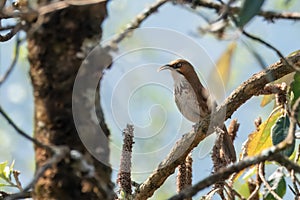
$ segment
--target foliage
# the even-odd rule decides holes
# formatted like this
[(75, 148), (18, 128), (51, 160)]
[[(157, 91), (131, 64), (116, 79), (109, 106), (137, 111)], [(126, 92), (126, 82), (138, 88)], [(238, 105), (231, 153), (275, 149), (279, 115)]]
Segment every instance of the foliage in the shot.
[(251, 19), (257, 15), (261, 8), (264, 3), (265, 0), (245, 0), (241, 10), (239, 14), (239, 18), (238, 25), (240, 27), (242, 27), (248, 23)]
[[(271, 188), (273, 192), (275, 192), (278, 196), (282, 198), (285, 195), (286, 191), (286, 185), (285, 176), (283, 172), (283, 168), (281, 167), (280, 167), (272, 174), (271, 174), (267, 181)], [(276, 200), (271, 191), (264, 186), (264, 200)]]
[[(276, 145), (283, 141), (287, 136), (288, 134), (290, 123), (289, 116), (286, 114), (281, 116), (276, 120), (276, 123), (272, 126), (271, 130), (271, 134), (272, 140), (273, 145)], [(292, 145), (281, 152), (284, 155), (288, 157), (291, 156), (295, 148), (295, 140), (294, 140)]]
[[(13, 161), (10, 166), (9, 166), (7, 161), (5, 161), (0, 163), (0, 178), (2, 181), (2, 183), (0, 183), (0, 190), (2, 186), (3, 187), (14, 187), (20, 189), (21, 189), (21, 186), (18, 179), (19, 172), (13, 169), (14, 165), (15, 162)], [(13, 182), (12, 176), (13, 176), (16, 183)]]

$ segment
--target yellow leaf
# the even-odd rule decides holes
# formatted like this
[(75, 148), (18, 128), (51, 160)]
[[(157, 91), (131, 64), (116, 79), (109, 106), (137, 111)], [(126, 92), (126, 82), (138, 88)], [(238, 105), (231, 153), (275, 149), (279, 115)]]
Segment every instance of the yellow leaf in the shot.
[(211, 75), (214, 77), (215, 81), (219, 81), (221, 77), (221, 79), (225, 86), (226, 85), (227, 85), (229, 79), (231, 63), (232, 57), (237, 45), (236, 42), (233, 42), (228, 45), (227, 49), (226, 49), (218, 60), (216, 64), (216, 67), (218, 74), (214, 73)]
[[(278, 112), (273, 113), (270, 117), (259, 126), (259, 130), (257, 131), (252, 132), (248, 137), (248, 139), (245, 146), (244, 147), (243, 151), (245, 151), (247, 156), (254, 156), (262, 152), (263, 150), (273, 146), (271, 138), (271, 129), (273, 125), (274, 125), (276, 121), (282, 114), (280, 111), (276, 111)], [(242, 170), (235, 176), (234, 181), (235, 181), (244, 174), (245, 170)], [(252, 167), (251, 168), (249, 173), (254, 171), (251, 171)]]
[(208, 80), (209, 89), (211, 90), (217, 101), (218, 100), (223, 100), (224, 98), (224, 87), (228, 84), (230, 72), (232, 56), (236, 47), (236, 42), (231, 42), (226, 49), (222, 54), (218, 60), (216, 64), (216, 66), (210, 73), (207, 80)]
[(263, 150), (272, 146), (272, 143), (270, 134), (271, 128), (275, 123), (278, 118), (279, 117), (280, 117), (282, 113), (278, 111), (272, 115), (264, 122), (259, 126), (259, 130), (257, 131), (255, 131), (249, 135), (247, 142), (245, 146), (246, 154), (249, 156), (253, 156), (258, 154), (262, 152)]
[(260, 106), (263, 107), (270, 103), (275, 97), (275, 95), (273, 94), (269, 95), (264, 95), (261, 101), (261, 102)]

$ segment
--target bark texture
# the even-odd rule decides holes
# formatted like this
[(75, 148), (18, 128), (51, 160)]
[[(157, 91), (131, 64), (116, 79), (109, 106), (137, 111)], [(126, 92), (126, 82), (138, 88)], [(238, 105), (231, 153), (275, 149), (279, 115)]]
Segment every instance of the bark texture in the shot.
[[(66, 159), (46, 171), (34, 187), (33, 194), (35, 199), (111, 199), (113, 194), (113, 186), (111, 182), (111, 169), (107, 164), (103, 164), (90, 155), (82, 143), (77, 133), (72, 114), (72, 91), (76, 75), (83, 60), (79, 53), (87, 40), (96, 41), (100, 41), (101, 37), (101, 25), (106, 15), (106, 3), (97, 4), (82, 6), (71, 6), (65, 9), (48, 14), (39, 18), (31, 27), (27, 32), (28, 50), (30, 65), (30, 74), (32, 81), (34, 96), (34, 137), (45, 144), (56, 145), (66, 145), (72, 150), (76, 150), (82, 153), (84, 159), (95, 169), (95, 173), (89, 177), (79, 173), (72, 164), (70, 159)], [(51, 155), (43, 149), (35, 147), (36, 168), (40, 168), (50, 157)], [(94, 142), (102, 148), (102, 155), (108, 160), (109, 152), (107, 140)], [(109, 137), (109, 132), (104, 123), (101, 109), (97, 108), (98, 118), (106, 137)], [(111, 59), (109, 55), (105, 54), (98, 60), (100, 66), (106, 66), (101, 62), (106, 63)], [(87, 103), (82, 105), (81, 109), (88, 110), (91, 104)], [(82, 122), (87, 126), (91, 123), (88, 116), (86, 116), (86, 122)], [(89, 131), (93, 136), (97, 134), (96, 130), (92, 128)], [(93, 101), (99, 104), (99, 96)], [(40, 6), (46, 2), (39, 1)], [(98, 74), (102, 74), (101, 70)]]

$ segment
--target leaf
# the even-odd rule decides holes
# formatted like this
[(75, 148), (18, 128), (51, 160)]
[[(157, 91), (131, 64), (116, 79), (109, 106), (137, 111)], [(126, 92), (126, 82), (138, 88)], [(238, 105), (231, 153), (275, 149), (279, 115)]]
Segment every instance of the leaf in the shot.
[[(279, 117), (274, 125), (273, 125), (271, 130), (272, 140), (273, 145), (276, 145), (283, 141), (286, 137), (287, 137), (290, 124), (290, 121), (288, 115), (287, 116), (286, 114)], [(294, 138), (293, 144), (281, 152), (284, 155), (288, 157), (291, 156), (295, 148), (295, 140)]]
[(267, 105), (273, 100), (275, 99), (275, 95), (273, 94), (269, 95), (264, 95), (261, 101), (261, 102), (260, 106), (263, 107)]
[(13, 186), (8, 184), (2, 183), (0, 183), (0, 187), (15, 187)]
[(10, 166), (6, 166), (3, 172), (4, 177), (8, 180), (11, 180), (11, 171), (9, 167)]
[(239, 19), (238, 24), (237, 22), (238, 27), (242, 27), (248, 23), (254, 16), (258, 14), (264, 2), (264, 0), (245, 0), (241, 10), (239, 14)]
[(248, 198), (250, 195), (248, 184), (247, 182), (235, 181), (233, 186), (236, 191), (245, 198)]
[[(285, 195), (286, 191), (286, 182), (284, 178), (283, 168), (281, 167), (279, 167), (274, 173), (270, 175), (267, 182), (268, 182), (272, 189), (276, 194), (282, 198)], [(264, 188), (265, 192), (264, 196), (264, 200), (276, 200), (276, 199), (270, 192), (267, 188)]]
[(288, 55), (287, 58), (292, 57), (300, 53), (300, 50), (297, 50), (293, 52)]
[(280, 118), (281, 114), (280, 112), (277, 112), (272, 115), (264, 122), (259, 126), (259, 131), (255, 131), (249, 135), (247, 142), (245, 146), (246, 149), (245, 149), (248, 156), (252, 156), (256, 155), (260, 153), (265, 149), (270, 147), (273, 146), (272, 143), (270, 135), (271, 129), (271, 128), (275, 123), (279, 116)]
[(253, 56), (261, 67), (262, 69), (266, 69), (267, 65), (262, 55), (255, 49), (249, 44), (242, 40), (243, 44), (245, 45), (248, 50)]
[(6, 171), (5, 173), (8, 162), (6, 160), (5, 162), (1, 162), (0, 165), (0, 178), (5, 179), (6, 179)]
[(297, 71), (294, 75), (294, 78), (292, 83), (291, 84), (291, 90), (293, 93), (294, 97), (292, 103), (293, 104), (294, 104), (296, 100), (300, 97), (300, 72)]
[(11, 181), (11, 175), (13, 171), (14, 162), (14, 160), (10, 166), (8, 166), (8, 162), (6, 161), (1, 163), (0, 164), (0, 178), (4, 179), (6, 181)]
[[(291, 104), (293, 105), (296, 101), (299, 97), (300, 99), (300, 72), (298, 71), (294, 74), (294, 78), (292, 83), (291, 84), (291, 90), (293, 97)], [(300, 121), (300, 114), (298, 111), (298, 117), (297, 119), (299, 123)]]
[[(226, 49), (218, 60), (216, 64), (218, 75), (219, 75), (216, 80), (219, 80), (220, 78), (220, 76), (222, 81), (226, 86), (228, 83), (230, 72), (231, 63), (232, 57), (237, 45), (236, 42), (233, 42), (228, 45), (227, 49)], [(212, 75), (216, 75), (215, 73)]]
[(3, 173), (4, 170), (7, 165), (8, 162), (6, 161), (2, 162), (0, 164), (0, 174)]
[(219, 191), (219, 188), (217, 188), (211, 191), (205, 196), (204, 195), (203, 200), (212, 200), (214, 195)]
[(216, 83), (220, 83), (226, 85), (228, 84), (230, 72), (231, 65), (231, 61), (235, 50), (237, 45), (236, 42), (233, 42), (229, 44), (226, 49), (222, 54), (218, 60), (216, 64), (216, 68), (211, 72), (208, 78), (208, 82), (212, 87), (212, 91), (214, 91), (214, 95), (216, 96), (216, 99), (222, 99), (223, 97), (217, 95), (221, 95), (224, 94), (224, 88), (219, 86), (221, 85), (219, 84), (214, 84)]
[[(259, 126), (259, 130), (257, 131), (252, 132), (248, 137), (248, 139), (245, 144), (243, 148), (243, 151), (245, 151), (246, 155), (250, 156), (254, 156), (260, 153), (265, 149), (270, 147), (273, 146), (272, 141), (270, 136), (271, 131), (271, 127), (275, 124), (276, 120), (281, 116), (281, 112), (276, 112), (273, 114), (265, 121)], [(256, 169), (251, 168), (244, 174), (243, 178), (245, 181), (246, 177), (251, 177), (255, 171)], [(243, 176), (244, 170), (241, 170), (236, 176), (234, 180), (236, 180), (241, 177), (242, 174)]]

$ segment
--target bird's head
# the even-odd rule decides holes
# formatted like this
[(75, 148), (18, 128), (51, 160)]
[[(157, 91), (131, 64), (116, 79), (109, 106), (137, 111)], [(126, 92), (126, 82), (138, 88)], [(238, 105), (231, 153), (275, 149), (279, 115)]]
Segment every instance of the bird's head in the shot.
[(159, 71), (167, 69), (171, 70), (172, 72), (176, 72), (184, 76), (187, 76), (192, 73), (195, 73), (193, 66), (187, 61), (183, 59), (178, 59), (171, 62), (170, 63), (160, 67), (158, 70)]

